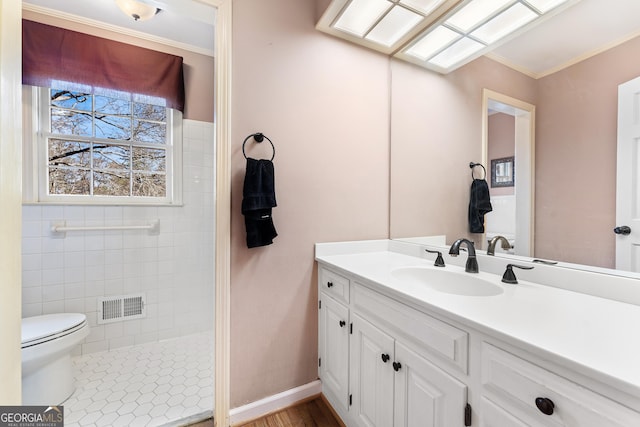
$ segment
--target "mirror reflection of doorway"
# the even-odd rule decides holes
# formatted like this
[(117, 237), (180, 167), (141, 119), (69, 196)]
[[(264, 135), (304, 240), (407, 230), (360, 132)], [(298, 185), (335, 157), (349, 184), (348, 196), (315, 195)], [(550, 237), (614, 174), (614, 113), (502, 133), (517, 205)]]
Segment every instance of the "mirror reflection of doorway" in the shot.
[(482, 247), (486, 249), (489, 241), (494, 237), (499, 235), (505, 237), (511, 244), (511, 249), (502, 249), (500, 244), (496, 246), (496, 253), (500, 252), (525, 256), (533, 256), (533, 222), (534, 170), (533, 166), (534, 156), (534, 118), (535, 106), (507, 96), (485, 89), (483, 93), (483, 162), (491, 168), (491, 179), (489, 183), (490, 194), (493, 211), (485, 216), (485, 236)]
[(505, 159), (515, 159), (515, 117), (509, 113), (506, 105), (492, 102), (488, 109), (487, 129), (488, 137), (487, 153), (491, 170), (491, 178), (488, 183), (493, 211), (485, 216), (485, 226), (486, 242), (499, 235), (505, 237), (512, 247), (504, 250), (501, 244), (496, 246), (496, 252), (504, 252), (513, 254), (516, 246), (516, 195), (514, 185), (504, 185), (508, 182), (514, 183), (511, 164)]

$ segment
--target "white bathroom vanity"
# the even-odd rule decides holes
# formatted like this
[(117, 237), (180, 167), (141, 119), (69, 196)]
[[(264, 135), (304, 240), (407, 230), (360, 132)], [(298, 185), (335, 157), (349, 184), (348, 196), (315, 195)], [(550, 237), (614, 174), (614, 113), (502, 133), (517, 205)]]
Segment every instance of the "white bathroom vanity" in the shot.
[[(388, 240), (372, 241), (317, 244), (319, 315), (319, 372), (323, 394), (347, 426), (385, 427), (416, 426), (451, 427), (462, 426), (509, 427), (514, 426), (627, 427), (640, 426), (640, 306), (637, 280), (559, 267), (532, 264), (533, 270), (515, 270), (519, 284), (502, 284), (501, 276), (509, 260), (478, 254), (479, 274), (464, 272), (465, 253), (454, 259), (443, 253), (446, 267), (434, 267), (435, 255), (423, 251), (429, 246)], [(608, 286), (615, 300), (598, 295), (598, 289)], [(576, 291), (582, 283), (588, 293)]]

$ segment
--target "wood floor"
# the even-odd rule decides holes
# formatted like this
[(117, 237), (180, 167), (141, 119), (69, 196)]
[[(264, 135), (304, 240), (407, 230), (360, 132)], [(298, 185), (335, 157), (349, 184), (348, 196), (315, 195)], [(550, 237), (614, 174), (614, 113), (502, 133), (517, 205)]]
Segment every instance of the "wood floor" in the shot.
[[(332, 412), (322, 398), (318, 397), (251, 422), (239, 425), (234, 427), (343, 427), (344, 425), (336, 419)], [(213, 427), (213, 420), (208, 420), (200, 423), (190, 425), (189, 427)]]

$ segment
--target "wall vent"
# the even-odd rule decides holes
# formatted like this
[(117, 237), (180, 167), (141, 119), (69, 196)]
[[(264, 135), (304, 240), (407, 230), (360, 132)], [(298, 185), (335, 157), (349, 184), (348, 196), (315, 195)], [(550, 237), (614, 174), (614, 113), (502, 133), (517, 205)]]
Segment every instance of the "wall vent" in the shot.
[(97, 319), (98, 324), (110, 323), (115, 322), (146, 317), (145, 294), (131, 294), (120, 296), (104, 297), (98, 298), (97, 305), (98, 314)]

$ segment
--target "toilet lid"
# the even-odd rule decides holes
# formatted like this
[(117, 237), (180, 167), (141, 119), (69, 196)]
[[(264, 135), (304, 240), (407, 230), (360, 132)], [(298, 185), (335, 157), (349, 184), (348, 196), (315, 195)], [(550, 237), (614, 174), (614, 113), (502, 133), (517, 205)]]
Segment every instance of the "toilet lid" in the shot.
[(28, 344), (41, 339), (48, 337), (73, 329), (86, 322), (86, 315), (79, 313), (60, 313), (24, 318), (22, 320), (22, 345)]

